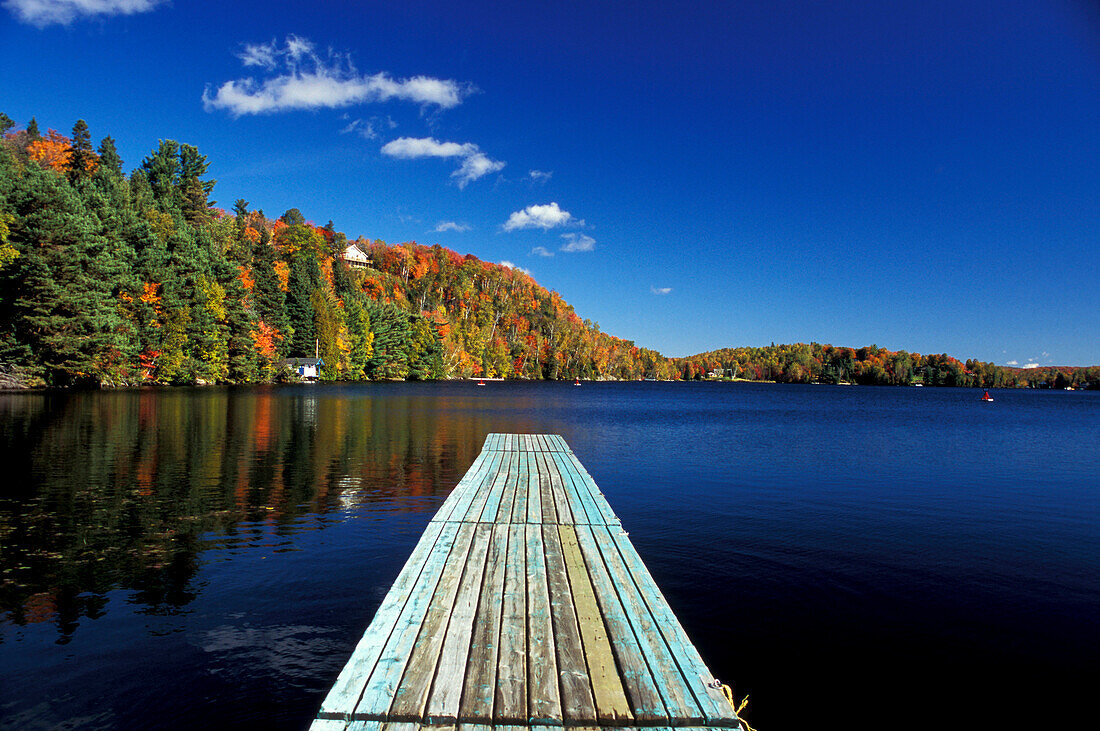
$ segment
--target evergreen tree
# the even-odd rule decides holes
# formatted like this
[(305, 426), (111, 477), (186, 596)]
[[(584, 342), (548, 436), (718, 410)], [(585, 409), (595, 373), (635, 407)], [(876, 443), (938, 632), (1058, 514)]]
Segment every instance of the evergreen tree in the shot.
[(111, 173), (119, 177), (123, 176), (122, 167), (122, 160), (118, 153), (114, 139), (108, 135), (101, 142), (98, 149), (99, 157), (99, 165), (98, 169)]
[(314, 356), (316, 347), (317, 334), (316, 323), (317, 311), (311, 298), (314, 291), (321, 287), (321, 276), (316, 257), (308, 251), (301, 251), (291, 260), (287, 298), (287, 313), (293, 334), (289, 350), (290, 355), (300, 357)]
[(7, 115), (1, 112), (0, 113), (0, 137), (2, 137), (8, 133), (15, 125), (14, 121)]
[(270, 235), (266, 227), (260, 230), (260, 238), (253, 250), (253, 277), (255, 281), (255, 307), (259, 320), (274, 330), (274, 337), (278, 355), (284, 355), (288, 352), (293, 334), (287, 312), (286, 297), (275, 269), (278, 260), (276, 251), (270, 240)]
[(29, 142), (32, 142), (40, 138), (40, 132), (35, 117), (32, 117), (28, 123), (26, 130), (27, 137)]
[(85, 121), (81, 119), (74, 124), (69, 159), (66, 167), (69, 180), (75, 183), (79, 180), (84, 180), (90, 177), (93, 171), (96, 159), (91, 142), (89, 130)]

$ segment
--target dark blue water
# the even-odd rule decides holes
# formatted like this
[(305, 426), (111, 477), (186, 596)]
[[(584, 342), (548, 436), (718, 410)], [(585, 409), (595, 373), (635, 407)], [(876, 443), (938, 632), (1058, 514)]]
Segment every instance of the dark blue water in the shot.
[(195, 728), (239, 724), (305, 728), (436, 507), (469, 466), (488, 432), (560, 432), (596, 479), (713, 672), (751, 700), (746, 715), (757, 729), (1069, 727), (1090, 716), (1100, 653), (1100, 392), (1002, 391), (987, 405), (972, 390), (718, 384), (616, 384), (403, 384), (0, 395), (0, 728)]

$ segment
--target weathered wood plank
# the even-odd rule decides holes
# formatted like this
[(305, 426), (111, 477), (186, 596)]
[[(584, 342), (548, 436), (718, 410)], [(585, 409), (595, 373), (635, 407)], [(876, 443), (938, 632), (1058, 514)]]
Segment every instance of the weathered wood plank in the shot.
[(387, 642), (399, 621), (410, 597), (418, 589), (422, 589), (421, 580), (429, 556), (436, 547), (442, 528), (442, 523), (428, 526), (376, 613), (371, 623), (353, 652), (321, 706), (319, 717), (327, 716), (344, 718), (350, 716), (359, 701), (365, 686), (379, 659)]
[(527, 491), (527, 508), (525, 522), (529, 524), (537, 524), (542, 522), (542, 494), (537, 461), (542, 453), (533, 450), (528, 456), (526, 473)]
[(428, 610), (413, 648), (403, 676), (395, 692), (387, 717), (391, 721), (420, 721), (424, 716), (428, 696), (437, 667), (449, 619), (454, 610), (461, 579), (466, 569), (471, 552), (474, 524), (462, 523), (459, 527), (454, 548), (450, 554), (439, 582), (432, 596)]
[(484, 579), (475, 621), (464, 689), (459, 715), (460, 721), (492, 722), (499, 648), (505, 573), (508, 551), (508, 528), (502, 525), (493, 526)]
[(478, 522), (481, 516), (488, 498), (491, 493), (491, 485), (495, 479), (499, 464), (500, 453), (495, 453), (490, 463), (489, 472), (479, 481), (477, 489), (470, 502), (466, 513), (462, 518), (452, 517), (452, 520), (463, 520), (471, 522)]
[(619, 524), (619, 520), (593, 479), (586, 469), (573, 454), (563, 455), (569, 466), (569, 472), (579, 490), (585, 491), (592, 503), (598, 511), (604, 524)]
[(736, 714), (720, 689), (708, 686), (713, 677), (686, 634), (623, 530), (610, 529), (609, 534), (619, 549), (639, 591), (650, 610), (703, 714), (707, 723), (718, 725), (736, 723)]
[(566, 493), (565, 485), (556, 460), (553, 453), (549, 453), (545, 461), (547, 466), (547, 474), (554, 500), (557, 515), (555, 523), (570, 524), (575, 522), (571, 506)]
[(459, 523), (443, 523), (434, 549), (430, 553), (407, 601), (366, 684), (355, 710), (357, 715), (375, 719), (384, 718), (391, 704), (394, 694), (404, 672), (430, 603), (451, 552), (456, 549)]
[(309, 727), (309, 731), (345, 731), (345, 727), (347, 726), (347, 722), (343, 720), (325, 719), (315, 719)]
[(503, 457), (498, 453), (491, 456), (484, 469), (480, 471), (476, 479), (470, 482), (468, 487), (459, 495), (453, 507), (452, 512), (445, 520), (460, 522), (468, 520), (471, 505), (482, 491), (483, 486), (494, 478), (495, 473), (499, 468), (500, 461)]
[(486, 498), (484, 507), (478, 519), (480, 522), (491, 523), (497, 522), (497, 516), (507, 476), (507, 472), (499, 469), (492, 481), (482, 485), (486, 493)]
[(519, 731), (602, 728), (739, 728), (734, 711), (719, 690), (707, 686), (711, 675), (624, 533), (595, 481), (559, 435), (489, 433), (482, 450), (429, 525), (320, 710), (314, 731)]
[[(570, 523), (575, 524), (591, 524), (593, 521), (589, 514), (584, 498), (573, 482), (568, 461), (565, 455), (553, 452), (552, 457), (558, 469), (563, 487), (563, 491), (569, 504), (573, 519)], [(596, 519), (598, 523), (603, 521)]]
[(597, 720), (594, 700), (574, 605), (557, 526), (545, 524), (542, 528), (556, 652), (561, 692), (561, 700), (563, 719), (566, 725), (594, 724)]
[(471, 648), (474, 623), (485, 576), (486, 559), (492, 536), (492, 525), (475, 524), (472, 543), (457, 595), (446, 628), (446, 632), (427, 704), (427, 721), (433, 724), (457, 722)]
[(595, 700), (598, 720), (604, 725), (625, 725), (634, 719), (626, 695), (600, 610), (580, 548), (574, 526), (562, 525), (559, 529), (564, 557), (577, 616), (585, 658), (588, 668)]
[(436, 521), (446, 521), (453, 511), (455, 505), (460, 499), (462, 495), (469, 487), (472, 482), (481, 480), (484, 472), (488, 468), (488, 463), (492, 458), (492, 453), (484, 451), (474, 460), (469, 469), (459, 482), (452, 490), (433, 518)]
[(535, 461), (541, 501), (541, 518), (540, 522), (548, 524), (557, 523), (557, 512), (554, 501), (554, 495), (551, 486), (547, 462), (548, 456), (546, 452), (542, 452), (537, 455)]
[(639, 723), (649, 725), (669, 723), (670, 719), (654, 679), (654, 672), (649, 666), (628, 619), (615, 587), (609, 575), (599, 548), (593, 535), (593, 526), (578, 526), (575, 531), (602, 615), (606, 623), (611, 644), (635, 720)]
[(495, 724), (526, 723), (527, 716), (526, 667), (526, 584), (525, 533), (523, 525), (509, 525), (508, 530), (508, 546), (497, 675), (497, 683), (494, 701), (493, 718)]
[(689, 724), (703, 723), (704, 717), (687, 682), (683, 676), (648, 607), (641, 596), (616, 544), (611, 539), (610, 531), (619, 528), (592, 527), (593, 535), (633, 630), (662, 699), (671, 717)]
[(532, 723), (555, 724), (560, 725), (562, 721), (562, 712), (559, 694), (558, 678), (542, 531), (538, 524), (528, 524), (526, 528), (526, 547), (528, 639), (528, 671), (527, 675), (528, 697), (528, 720)]
[(514, 464), (510, 469), (514, 476), (516, 483), (515, 497), (509, 522), (519, 524), (525, 523), (526, 519), (528, 483), (526, 469), (530, 453), (521, 451), (516, 453), (516, 459)]

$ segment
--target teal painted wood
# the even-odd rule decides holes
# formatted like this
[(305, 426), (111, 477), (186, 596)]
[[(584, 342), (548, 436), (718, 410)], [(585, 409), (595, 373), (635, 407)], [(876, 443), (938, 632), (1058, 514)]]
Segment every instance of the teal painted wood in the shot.
[(348, 723), (344, 720), (322, 719), (316, 719), (311, 723), (309, 731), (344, 731)]
[(509, 453), (508, 457), (506, 477), (505, 481), (502, 487), (496, 522), (510, 524), (513, 505), (516, 495), (516, 491), (518, 479), (515, 468), (518, 458), (515, 453)]
[(562, 711), (559, 693), (558, 674), (554, 646), (554, 637), (548, 587), (542, 529), (538, 524), (527, 524), (525, 533), (526, 542), (528, 661), (527, 677), (528, 695), (528, 719), (529, 723), (562, 724)]
[(736, 715), (729, 702), (719, 689), (709, 686), (714, 678), (686, 634), (631, 543), (624, 531), (611, 529), (609, 533), (619, 550), (670, 649), (671, 649), (679, 667), (708, 723), (716, 725), (732, 725), (737, 723)]
[(505, 453), (495, 453), (488, 463), (488, 468), (481, 473), (478, 479), (470, 483), (470, 487), (461, 495), (455, 505), (453, 515), (447, 519), (458, 521), (469, 521), (472, 504), (480, 497), (484, 498), (484, 490), (495, 478), (496, 472), (501, 469), (501, 464), (506, 457)]
[(575, 523), (572, 510), (566, 492), (564, 481), (553, 454), (546, 454), (546, 472), (554, 498), (556, 513), (556, 522), (564, 524)]
[(474, 527), (474, 536), (469, 555), (456, 598), (449, 619), (427, 705), (426, 719), (432, 724), (457, 723), (471, 647), (474, 625), (482, 589), (487, 555), (491, 543), (492, 525), (478, 523)]
[(480, 484), (496, 453), (482, 451), (478, 456), (467, 472), (451, 492), (433, 518), (436, 521), (446, 521), (451, 515), (456, 505), (475, 482)]
[(528, 484), (527, 499), (527, 512), (524, 521), (529, 524), (537, 524), (542, 522), (542, 504), (541, 483), (538, 470), (538, 459), (541, 455), (541, 452), (534, 451), (529, 454), (526, 473), (526, 479)]
[(481, 481), (475, 494), (473, 495), (466, 513), (461, 520), (472, 522), (481, 522), (481, 516), (485, 507), (486, 501), (492, 492), (492, 487), (499, 473), (499, 461), (504, 453), (494, 453), (491, 463), (491, 472)]
[(503, 495), (507, 474), (505, 471), (500, 471), (495, 476), (493, 481), (486, 490), (486, 501), (482, 511), (479, 517), (479, 522), (490, 523), (496, 523), (498, 512)]
[(597, 720), (594, 698), (587, 666), (557, 525), (542, 525), (548, 584), (555, 641), (555, 647), (561, 690), (561, 699), (563, 719), (567, 725), (595, 725)]
[(420, 584), (421, 576), (443, 528), (442, 523), (428, 526), (395, 582), (379, 607), (372, 621), (322, 704), (320, 713), (331, 717), (348, 718), (361, 697), (365, 684), (376, 665), (383, 649), (414, 591)]
[(509, 525), (504, 597), (501, 626), (496, 692), (494, 700), (493, 719), (495, 724), (525, 723), (527, 719), (526, 670), (526, 577), (525, 531), (523, 525)]
[(541, 514), (539, 523), (557, 523), (557, 512), (554, 502), (555, 498), (551, 486), (547, 463), (548, 455), (544, 452), (535, 455), (534, 461), (538, 479), (541, 504)]
[(595, 540), (592, 527), (578, 525), (576, 533), (601, 612), (604, 618), (610, 640), (635, 720), (643, 724), (670, 723), (669, 715), (654, 681), (654, 669), (648, 665), (613, 583), (608, 573), (599, 547)]
[(578, 525), (595, 523), (602, 524), (603, 520), (587, 493), (587, 489), (579, 489), (574, 481), (572, 473), (572, 466), (566, 455), (559, 453), (553, 453), (553, 458), (558, 468), (574, 519), (573, 523)]
[(595, 527), (592, 533), (625, 610), (626, 615), (648, 665), (655, 677), (658, 690), (671, 717), (687, 723), (703, 723), (704, 716), (687, 681), (681, 673), (671, 650), (660, 631), (658, 625), (638, 589), (616, 544), (611, 537), (611, 532), (619, 528)]
[(384, 722), (375, 721), (352, 721), (347, 726), (346, 731), (383, 731)]
[(498, 524), (493, 526), (486, 566), (486, 576), (479, 601), (471, 644), (468, 668), (460, 711), (460, 721), (476, 721), (491, 723), (493, 718), (493, 708), (497, 682), (497, 670), (501, 629), (501, 617), (503, 609), (504, 583), (508, 552), (508, 526)]
[[(450, 554), (439, 582), (431, 597), (428, 611), (421, 626), (400, 683), (397, 687), (387, 714), (389, 720), (404, 721), (418, 721), (424, 718), (431, 685), (437, 670), (449, 622), (453, 616), (457, 596), (469, 563), (467, 559), (475, 554), (473, 543), (475, 523), (461, 523), (455, 545)], [(485, 545), (481, 544), (482, 567), (475, 567), (471, 573), (478, 573), (477, 588), (480, 588), (480, 571), (483, 566)]]
[(589, 473), (573, 454), (563, 456), (569, 467), (569, 472), (579, 490), (584, 492), (598, 511), (604, 524), (616, 524), (620, 522), (604, 496)]
[(526, 522), (527, 506), (527, 498), (529, 483), (527, 469), (530, 453), (520, 451), (517, 456), (517, 460), (512, 468), (515, 474), (516, 486), (515, 498), (510, 519), (510, 523), (522, 524)]
[(443, 523), (437, 543), (438, 548), (430, 553), (415, 587), (383, 649), (377, 664), (369, 678), (354, 712), (360, 717), (377, 720), (385, 718), (408, 661), (430, 603), (449, 556), (454, 549), (465, 553), (466, 546), (456, 545), (459, 523)]

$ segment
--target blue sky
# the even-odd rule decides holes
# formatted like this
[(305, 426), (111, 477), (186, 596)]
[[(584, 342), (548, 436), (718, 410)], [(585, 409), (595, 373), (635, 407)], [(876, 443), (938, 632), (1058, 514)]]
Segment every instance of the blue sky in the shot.
[(88, 121), (94, 141), (110, 133), (130, 170), (164, 137), (195, 144), (210, 160), (220, 206), (242, 197), (273, 218), (292, 206), (320, 225), (331, 219), (347, 235), (441, 245), (526, 269), (606, 331), (674, 356), (727, 346), (809, 341), (951, 354), (1009, 364), (1098, 364), (1100, 354), (1100, 10), (1092, 2), (848, 2), (506, 3), (198, 2), (142, 0), (0, 0), (0, 109), (24, 126), (30, 116), (67, 134), (78, 117)]

